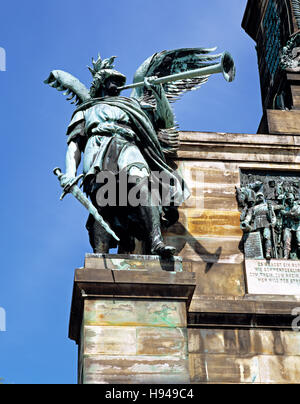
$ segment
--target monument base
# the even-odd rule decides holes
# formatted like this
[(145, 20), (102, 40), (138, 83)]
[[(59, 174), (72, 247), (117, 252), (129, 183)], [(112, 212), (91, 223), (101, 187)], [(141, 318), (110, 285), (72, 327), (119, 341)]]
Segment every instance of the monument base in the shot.
[(85, 259), (85, 267), (75, 270), (75, 275), (69, 331), (69, 337), (79, 345), (78, 384), (94, 384), (105, 383), (122, 384), (127, 383), (166, 384), (190, 383), (188, 355), (187, 322), (187, 312), (195, 287), (195, 277), (193, 273), (183, 271), (181, 258), (175, 256), (173, 261), (166, 262), (155, 256), (131, 256), (88, 254)]

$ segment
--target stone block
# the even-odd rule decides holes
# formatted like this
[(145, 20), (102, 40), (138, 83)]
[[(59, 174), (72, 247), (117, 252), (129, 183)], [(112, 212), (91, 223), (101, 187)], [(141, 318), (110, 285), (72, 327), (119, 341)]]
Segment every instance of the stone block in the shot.
[(300, 356), (300, 332), (290, 331), (286, 330), (284, 331), (280, 331), (280, 334), (283, 346), (284, 352), (285, 355)]
[(127, 378), (137, 383), (137, 380), (142, 380), (143, 383), (162, 383), (162, 375), (167, 383), (171, 383), (175, 376), (176, 381), (186, 382), (189, 377), (188, 361), (179, 357), (173, 356), (119, 356), (85, 355), (83, 359), (83, 384), (94, 383), (103, 383), (107, 382), (107, 378), (114, 379), (114, 383), (123, 383)]
[(138, 327), (136, 331), (137, 335), (137, 355), (170, 356), (178, 356), (187, 359), (188, 355), (187, 346), (187, 332), (186, 328), (173, 328), (151, 327)]
[(185, 327), (187, 323), (186, 316), (186, 308), (184, 303), (177, 302), (142, 300), (105, 300), (91, 299), (85, 300), (83, 324), (89, 326), (132, 326), (137, 327), (141, 326), (164, 327)]
[(228, 355), (220, 354), (203, 355), (199, 354), (189, 354), (190, 362), (190, 369), (191, 381), (195, 383), (252, 383), (259, 382), (259, 369), (257, 357), (243, 358)]
[(116, 326), (112, 327), (108, 326), (84, 326), (82, 338), (82, 349), (81, 353), (84, 355), (123, 355), (136, 355), (136, 346), (137, 344), (136, 331), (134, 327), (120, 327)]
[(182, 257), (175, 257), (171, 260), (162, 260), (159, 256), (135, 255), (122, 255), (100, 254), (86, 254), (85, 259), (85, 268), (97, 269), (103, 270), (104, 269), (118, 271), (128, 271), (157, 272), (161, 272), (162, 269), (177, 272), (182, 272)]

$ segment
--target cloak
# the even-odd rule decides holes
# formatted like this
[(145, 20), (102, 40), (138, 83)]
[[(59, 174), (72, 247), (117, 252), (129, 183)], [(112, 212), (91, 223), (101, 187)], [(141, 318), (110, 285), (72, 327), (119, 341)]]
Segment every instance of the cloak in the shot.
[(178, 207), (180, 205), (191, 195), (184, 181), (177, 172), (172, 169), (167, 163), (152, 122), (139, 103), (136, 99), (117, 96), (115, 97), (106, 97), (94, 99), (85, 102), (79, 106), (74, 113), (73, 116), (77, 113), (85, 110), (98, 104), (105, 104), (113, 107), (117, 107), (124, 111), (130, 118), (132, 129), (135, 135), (133, 140), (145, 159), (152, 173), (164, 173), (168, 179), (166, 184), (161, 183), (162, 187), (166, 186), (171, 189), (170, 194), (171, 198)]

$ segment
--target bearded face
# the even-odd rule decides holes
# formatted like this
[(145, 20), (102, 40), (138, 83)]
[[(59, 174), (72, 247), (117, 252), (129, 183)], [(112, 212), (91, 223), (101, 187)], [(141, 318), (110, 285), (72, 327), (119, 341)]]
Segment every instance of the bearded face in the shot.
[(118, 96), (120, 93), (120, 89), (119, 91), (118, 87), (124, 85), (124, 79), (121, 77), (113, 75), (111, 75), (107, 77), (106, 78), (104, 74), (97, 74), (94, 78), (90, 90), (90, 94), (92, 98), (97, 98), (107, 96)]
[(102, 97), (104, 96), (103, 91), (104, 89), (103, 84), (105, 80), (105, 77), (102, 71), (102, 74), (100, 73), (95, 74), (94, 79), (91, 85), (90, 92), (91, 97), (94, 98)]

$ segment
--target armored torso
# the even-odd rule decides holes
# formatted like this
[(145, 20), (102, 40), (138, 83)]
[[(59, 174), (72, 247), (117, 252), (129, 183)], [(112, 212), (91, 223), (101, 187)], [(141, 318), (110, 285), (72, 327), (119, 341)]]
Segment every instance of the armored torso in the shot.
[(252, 207), (252, 218), (251, 225), (254, 231), (255, 230), (256, 230), (264, 228), (269, 228), (271, 223), (271, 219), (268, 205), (265, 203)]

